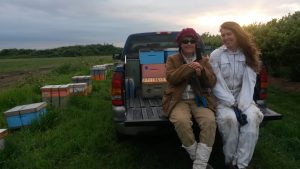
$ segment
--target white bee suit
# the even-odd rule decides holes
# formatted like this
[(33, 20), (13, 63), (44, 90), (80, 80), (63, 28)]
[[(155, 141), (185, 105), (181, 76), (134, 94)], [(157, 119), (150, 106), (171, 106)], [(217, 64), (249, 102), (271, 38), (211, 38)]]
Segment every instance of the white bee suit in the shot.
[[(252, 157), (258, 137), (259, 129), (259, 125), (263, 119), (263, 115), (259, 109), (255, 104), (253, 100), (253, 96), (256, 79), (256, 74), (250, 67), (246, 65), (245, 56), (239, 48), (236, 52), (231, 52), (224, 46), (223, 46), (213, 51), (210, 57), (210, 62), (215, 74), (217, 78), (217, 82), (213, 90), (213, 92), (217, 99), (217, 105), (216, 118), (219, 130), (223, 139), (223, 149), (225, 157), (225, 161), (227, 164), (231, 163), (238, 166), (239, 168), (243, 168), (247, 167)], [(236, 118), (235, 113), (232, 108), (232, 106), (238, 106), (242, 113), (247, 115), (247, 119), (248, 123), (244, 126), (240, 126)]]

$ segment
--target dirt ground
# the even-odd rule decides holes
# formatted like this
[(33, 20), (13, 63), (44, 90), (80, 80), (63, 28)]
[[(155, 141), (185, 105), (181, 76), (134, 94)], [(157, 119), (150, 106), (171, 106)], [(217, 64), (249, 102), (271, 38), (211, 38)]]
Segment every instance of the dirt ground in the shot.
[[(32, 71), (18, 71), (6, 73), (0, 73), (0, 89), (2, 90), (10, 86), (16, 85), (17, 84), (23, 81), (27, 78), (29, 77), (36, 76), (47, 73), (51, 70), (51, 67), (47, 68), (39, 68), (38, 70)], [(300, 92), (300, 82), (290, 82), (290, 81), (286, 79), (280, 78), (269, 77), (269, 84), (273, 85), (273, 86), (281, 88), (287, 91), (294, 92)]]
[(37, 76), (48, 73), (51, 69), (49, 66), (49, 68), (40, 68), (36, 70), (32, 71), (17, 71), (2, 73), (0, 73), (0, 88), (1, 90), (5, 89), (4, 90), (8, 87), (16, 85), (30, 77)]
[(281, 88), (286, 91), (293, 92), (300, 92), (300, 82), (292, 82), (286, 79), (280, 78), (270, 77), (269, 75), (269, 84), (270, 84), (276, 87)]

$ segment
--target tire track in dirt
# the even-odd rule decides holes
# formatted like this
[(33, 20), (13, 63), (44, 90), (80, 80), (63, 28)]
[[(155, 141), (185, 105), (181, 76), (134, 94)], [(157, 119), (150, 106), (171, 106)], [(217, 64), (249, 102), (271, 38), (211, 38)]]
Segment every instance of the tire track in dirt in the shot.
[(43, 74), (49, 73), (52, 69), (52, 67), (42, 67), (35, 70), (14, 71), (10, 72), (0, 73), (0, 89), (2, 90), (9, 87), (14, 86), (18, 84), (19, 84), (24, 81), (28, 78), (34, 76), (39, 76)]

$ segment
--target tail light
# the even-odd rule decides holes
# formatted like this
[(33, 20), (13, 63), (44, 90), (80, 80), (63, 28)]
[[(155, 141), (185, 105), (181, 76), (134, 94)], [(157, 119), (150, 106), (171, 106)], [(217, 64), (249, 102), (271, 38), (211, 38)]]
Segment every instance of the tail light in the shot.
[(268, 74), (266, 66), (262, 65), (261, 67), (260, 76), (260, 89), (259, 98), (260, 100), (264, 100), (267, 99), (267, 95), (268, 81)]
[(115, 72), (112, 77), (112, 88), (111, 92), (112, 100), (112, 105), (119, 106), (124, 105), (123, 96), (123, 82), (124, 76), (122, 72)]

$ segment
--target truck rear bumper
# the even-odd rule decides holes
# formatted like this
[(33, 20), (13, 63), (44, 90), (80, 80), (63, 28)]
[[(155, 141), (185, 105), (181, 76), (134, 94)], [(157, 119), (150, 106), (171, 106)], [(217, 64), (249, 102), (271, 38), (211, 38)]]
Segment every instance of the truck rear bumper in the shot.
[(116, 123), (116, 129), (119, 134), (135, 136), (136, 135), (144, 133), (148, 133), (156, 131), (160, 131), (171, 127), (171, 123), (168, 123), (168, 125), (161, 125), (163, 124), (157, 125), (147, 125), (149, 126), (142, 125), (138, 125), (130, 126), (126, 125), (123, 123)]

